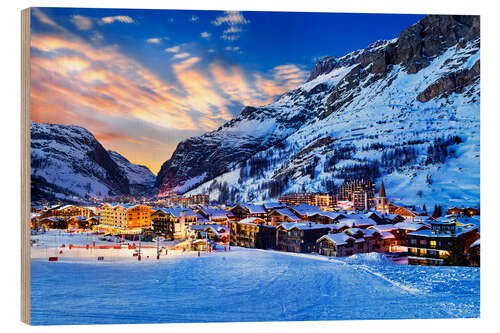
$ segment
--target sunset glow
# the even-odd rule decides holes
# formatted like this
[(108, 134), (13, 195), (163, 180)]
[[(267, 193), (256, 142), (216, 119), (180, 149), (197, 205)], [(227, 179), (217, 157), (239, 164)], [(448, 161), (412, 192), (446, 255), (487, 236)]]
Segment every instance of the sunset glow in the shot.
[[(31, 116), (34, 121), (77, 125), (87, 127), (106, 148), (120, 152), (132, 162), (147, 165), (155, 174), (163, 162), (169, 158), (179, 141), (215, 129), (238, 114), (245, 105), (260, 106), (270, 103), (277, 96), (297, 86), (306, 80), (316, 58), (325, 54), (318, 48), (310, 50), (302, 43), (302, 51), (295, 50), (292, 37), (271, 36), (262, 24), (270, 20), (270, 13), (213, 12), (209, 11), (146, 11), (66, 9), (36, 9), (32, 10)], [(294, 15), (281, 13), (275, 18), (290, 25)], [(312, 19), (310, 25), (298, 38), (315, 30)], [(276, 49), (276, 43), (283, 44), (281, 49)], [(252, 29), (252, 38), (245, 33)]]

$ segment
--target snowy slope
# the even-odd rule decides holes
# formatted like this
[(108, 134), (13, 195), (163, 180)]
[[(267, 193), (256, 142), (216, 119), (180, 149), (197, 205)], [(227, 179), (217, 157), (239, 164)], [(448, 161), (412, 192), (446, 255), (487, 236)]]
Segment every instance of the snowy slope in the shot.
[(337, 259), (319, 256), (231, 247), (231, 251), (212, 252), (201, 256), (163, 257), (159, 260), (132, 261), (132, 255), (128, 261), (113, 262), (114, 258), (106, 256), (104, 261), (64, 261), (53, 263), (46, 260), (32, 260), (31, 268), (32, 300), (32, 325), (59, 324), (149, 323), (263, 321), (277, 321), (436, 318), (477, 318), (480, 314), (480, 269), (473, 267), (434, 267), (372, 263), (369, 257), (362, 260)]
[[(275, 198), (284, 192), (305, 191), (329, 191), (347, 178), (364, 177), (383, 178), (391, 200), (416, 204), (479, 205), (479, 99), (479, 74), (480, 60), (479, 18), (468, 16), (429, 16), (402, 32), (399, 38), (374, 43), (365, 49), (356, 51), (340, 58), (328, 57), (315, 67), (310, 80), (266, 107), (245, 109), (241, 115), (215, 131), (181, 143), (171, 159), (165, 163), (157, 179), (157, 186), (161, 185), (160, 194), (206, 172), (205, 182), (193, 188), (188, 194), (209, 193), (212, 200), (245, 201), (264, 201)], [(216, 145), (215, 152), (199, 148)], [(187, 142), (198, 144), (181, 147)], [(280, 127), (280, 120), (284, 120), (284, 126)], [(214, 155), (231, 157), (214, 158)], [(193, 165), (198, 159), (204, 162)], [(302, 119), (296, 122), (294, 116)]]
[(63, 200), (80, 201), (90, 197), (108, 197), (125, 194), (129, 194), (129, 181), (126, 175), (111, 158), (108, 153), (89, 131), (81, 127), (31, 122), (31, 155), (32, 201), (41, 200)]

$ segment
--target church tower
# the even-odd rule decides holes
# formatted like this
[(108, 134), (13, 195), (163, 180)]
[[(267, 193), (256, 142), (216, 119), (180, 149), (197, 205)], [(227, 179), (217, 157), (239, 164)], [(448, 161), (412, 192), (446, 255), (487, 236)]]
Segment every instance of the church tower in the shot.
[(381, 213), (389, 213), (389, 201), (386, 195), (385, 188), (384, 184), (382, 179), (381, 183), (378, 196), (376, 199), (376, 211), (377, 211)]

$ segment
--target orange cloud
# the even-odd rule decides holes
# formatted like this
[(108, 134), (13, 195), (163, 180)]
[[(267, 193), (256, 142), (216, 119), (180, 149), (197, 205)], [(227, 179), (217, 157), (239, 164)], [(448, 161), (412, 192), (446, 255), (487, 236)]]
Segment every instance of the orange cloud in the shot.
[(80, 30), (88, 30), (92, 28), (93, 24), (91, 19), (87, 17), (80, 15), (73, 15), (71, 19), (72, 23)]
[(105, 17), (101, 18), (101, 22), (105, 24), (108, 24), (116, 22), (127, 23), (134, 23), (135, 21), (129, 16), (113, 16), (111, 17)]
[[(266, 74), (247, 75), (238, 64), (228, 67), (216, 62), (200, 68), (202, 58), (179, 52), (180, 48), (170, 50), (178, 56), (171, 65), (174, 81), (167, 82), (142, 64), (122, 53), (117, 46), (95, 46), (75, 36), (65, 33), (64, 35), (34, 34), (31, 41), (31, 47), (41, 52), (32, 52), (31, 71), (32, 86), (31, 93), (31, 112), (33, 121), (80, 125), (90, 130), (107, 148), (116, 150), (121, 153), (130, 152), (129, 159), (140, 162), (158, 170), (161, 164), (175, 148), (180, 136), (172, 137), (173, 142), (165, 142), (126, 127), (140, 122), (165, 130), (197, 132), (212, 130), (233, 117), (229, 109), (237, 103), (257, 106), (269, 103), (274, 96), (281, 93), (300, 80), (303, 74), (299, 67), (292, 65), (278, 66)], [(115, 121), (125, 119), (128, 125)]]

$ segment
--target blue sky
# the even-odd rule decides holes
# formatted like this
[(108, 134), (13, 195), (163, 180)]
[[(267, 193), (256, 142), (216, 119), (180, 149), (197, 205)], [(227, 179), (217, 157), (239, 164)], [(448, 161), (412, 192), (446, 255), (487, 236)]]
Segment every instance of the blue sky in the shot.
[(157, 172), (162, 162), (168, 159), (180, 140), (212, 130), (238, 114), (244, 105), (258, 106), (268, 104), (278, 95), (297, 86), (307, 78), (315, 62), (323, 56), (339, 56), (364, 47), (377, 40), (396, 38), (403, 29), (422, 19), (422, 15), (347, 14), (335, 13), (255, 12), (90, 9), (64, 8), (34, 8), (32, 12), (32, 116), (34, 121), (81, 125), (90, 130), (106, 148), (116, 150), (134, 162), (144, 164)]

